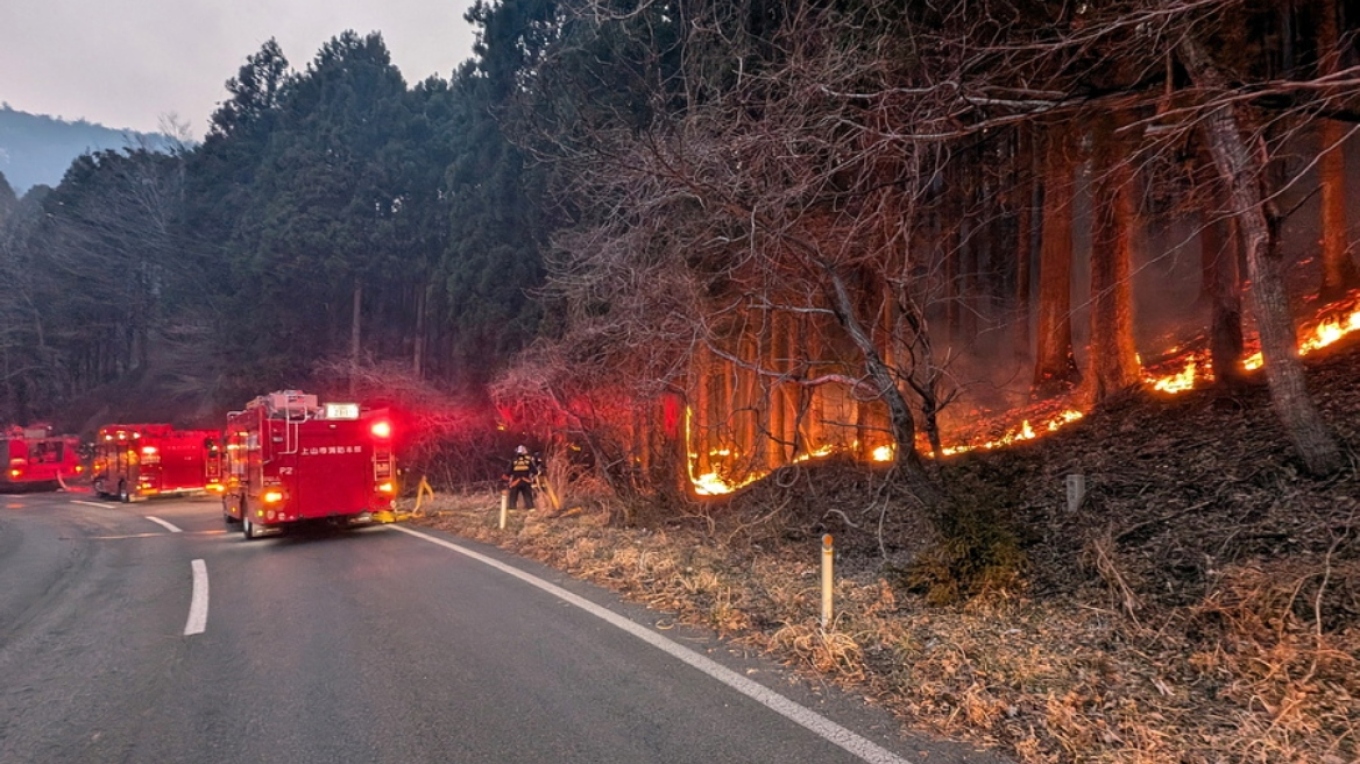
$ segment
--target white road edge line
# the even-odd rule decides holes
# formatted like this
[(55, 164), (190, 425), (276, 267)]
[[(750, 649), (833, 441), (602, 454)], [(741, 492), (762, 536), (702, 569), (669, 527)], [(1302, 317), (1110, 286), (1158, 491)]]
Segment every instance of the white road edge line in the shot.
[(71, 503), (76, 504), (105, 508), (109, 507), (110, 505), (105, 503), (95, 502), (80, 500), (72, 500)]
[(208, 613), (209, 593), (209, 586), (208, 575), (205, 561), (201, 559), (195, 559), (191, 561), (192, 578), (192, 594), (188, 617), (184, 631), (185, 637), (205, 632)]
[(146, 516), (146, 519), (158, 524), (173, 533), (178, 533), (183, 531), (180, 528), (166, 521), (154, 516)]
[(659, 649), (694, 668), (727, 685), (865, 761), (874, 764), (913, 764), (907, 760), (809, 709), (733, 671), (634, 622), (536, 576), (462, 546), (398, 525), (388, 525), (387, 527), (446, 548), (509, 574), (591, 614)]

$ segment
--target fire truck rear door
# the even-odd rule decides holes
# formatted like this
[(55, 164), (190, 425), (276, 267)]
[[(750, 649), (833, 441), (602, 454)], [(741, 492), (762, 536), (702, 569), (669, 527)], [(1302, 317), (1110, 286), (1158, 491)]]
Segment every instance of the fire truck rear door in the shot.
[(320, 420), (307, 423), (301, 428), (297, 468), (292, 489), (295, 505), (305, 517), (357, 514), (369, 508), (372, 492), (371, 445), (362, 436), (357, 422)]

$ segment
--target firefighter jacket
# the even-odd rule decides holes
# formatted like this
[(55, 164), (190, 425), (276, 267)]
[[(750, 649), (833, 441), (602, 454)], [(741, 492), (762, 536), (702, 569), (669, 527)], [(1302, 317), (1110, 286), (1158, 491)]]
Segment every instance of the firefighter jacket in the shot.
[(537, 475), (538, 465), (533, 456), (528, 454), (517, 454), (508, 467), (507, 477), (513, 486), (521, 482), (529, 482)]

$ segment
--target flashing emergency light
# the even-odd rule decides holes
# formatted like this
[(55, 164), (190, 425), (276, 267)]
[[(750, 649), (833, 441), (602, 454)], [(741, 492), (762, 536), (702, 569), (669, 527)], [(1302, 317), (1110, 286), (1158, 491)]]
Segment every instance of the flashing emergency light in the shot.
[(394, 487), (393, 483), (389, 482), (384, 482), (378, 485), (378, 491), (382, 493), (391, 493), (394, 491)]
[(391, 434), (391, 426), (390, 422), (383, 420), (374, 423), (371, 429), (373, 436), (380, 438), (388, 438)]
[(11, 476), (17, 478), (22, 474), (22, 470), (17, 469), (13, 469), (9, 471)]
[(141, 450), (142, 454), (147, 455), (153, 455), (157, 453), (158, 449), (154, 446), (144, 446)]
[(279, 503), (283, 498), (283, 493), (280, 491), (266, 491), (263, 496), (264, 503)]

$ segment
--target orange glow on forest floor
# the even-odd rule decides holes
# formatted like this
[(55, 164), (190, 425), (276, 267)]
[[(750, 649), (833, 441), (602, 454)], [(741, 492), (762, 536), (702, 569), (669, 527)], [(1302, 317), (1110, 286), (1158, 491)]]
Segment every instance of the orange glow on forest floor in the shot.
[[(942, 454), (947, 457), (966, 453), (1007, 447), (1045, 436), (1083, 418), (1085, 414), (1062, 400), (1048, 400), (1005, 415), (1013, 422), (1018, 417), (1021, 422), (1001, 430), (965, 436), (963, 442), (942, 447)], [(1174, 395), (1212, 383), (1215, 378), (1208, 349), (1202, 347), (1192, 350), (1174, 348), (1163, 356), (1164, 360), (1143, 367), (1142, 376), (1146, 386), (1154, 391)], [(1349, 335), (1360, 331), (1360, 289), (1317, 312), (1313, 319), (1303, 323), (1300, 330), (1299, 355), (1304, 356), (1334, 344)], [(700, 460), (692, 440), (692, 412), (686, 408), (685, 424), (689, 477), (696, 494), (707, 497), (728, 494), (766, 477), (767, 472), (744, 472), (741, 477), (727, 476), (721, 466), (707, 473), (696, 475)], [(709, 465), (731, 464), (735, 455), (730, 448), (712, 448), (707, 456)], [(822, 446), (793, 459), (799, 462), (825, 457), (846, 450), (835, 446)], [(896, 454), (893, 445), (881, 445), (871, 450), (869, 458), (875, 462), (891, 462)], [(1241, 363), (1245, 371), (1254, 371), (1264, 366), (1262, 352), (1250, 347), (1251, 352)], [(922, 454), (930, 454), (929, 444), (921, 432), (917, 446)]]
[[(1299, 356), (1305, 356), (1334, 344), (1347, 336), (1360, 330), (1360, 289), (1320, 310), (1312, 319), (1303, 323), (1299, 332)], [(1154, 390), (1171, 394), (1179, 393), (1213, 382), (1215, 378), (1207, 350), (1202, 349), (1176, 356), (1159, 365), (1156, 371), (1144, 369), (1144, 378)], [(1258, 370), (1265, 365), (1262, 351), (1253, 347), (1252, 352), (1243, 359), (1241, 367), (1248, 372)], [(1168, 366), (1179, 371), (1168, 371)]]
[(1067, 425), (1084, 417), (1084, 413), (1074, 409), (1065, 409), (1054, 414), (1049, 415), (1032, 423), (1029, 418), (1025, 418), (1017, 425), (1007, 430), (997, 438), (983, 439), (970, 443), (944, 447), (942, 451), (944, 456), (951, 456), (972, 451), (1002, 448), (1037, 438), (1056, 431)]
[[(1053, 432), (1083, 417), (1083, 413), (1074, 409), (1064, 409), (1054, 413), (1037, 413), (999, 434), (978, 436), (971, 442), (944, 447), (941, 452), (947, 457), (974, 451), (996, 449), (1035, 439)], [(699, 474), (700, 454), (693, 448), (690, 424), (692, 412), (686, 409), (686, 433), (688, 449), (688, 475), (695, 492), (698, 496), (711, 496), (726, 495), (754, 483), (767, 476), (768, 472), (755, 471), (747, 472), (739, 477), (729, 474), (721, 466)], [(831, 446), (823, 446), (796, 456), (792, 461), (798, 463), (824, 458), (846, 450)], [(869, 459), (874, 462), (881, 463), (891, 462), (895, 457), (895, 448), (891, 445), (882, 445), (871, 449)], [(730, 464), (736, 455), (729, 448), (709, 450), (707, 462), (711, 465)], [(930, 449), (921, 434), (922, 441), (918, 446), (923, 454), (929, 455)], [(1035, 409), (1051, 408), (1051, 404), (1039, 404)]]

